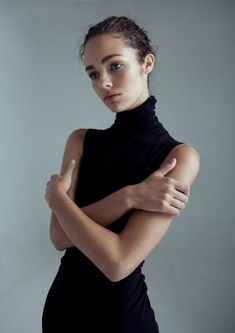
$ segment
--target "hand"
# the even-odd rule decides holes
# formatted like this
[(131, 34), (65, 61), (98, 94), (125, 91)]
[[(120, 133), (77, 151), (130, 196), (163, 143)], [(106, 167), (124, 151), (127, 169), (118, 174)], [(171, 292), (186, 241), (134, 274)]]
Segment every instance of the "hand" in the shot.
[(49, 205), (49, 207), (51, 206), (51, 202), (55, 194), (62, 191), (63, 192), (67, 193), (71, 186), (72, 182), (72, 178), (75, 167), (76, 162), (75, 160), (71, 160), (68, 164), (63, 174), (56, 174), (52, 175), (50, 181), (47, 182), (47, 185), (44, 197), (47, 201)]
[(149, 176), (145, 180), (138, 184), (139, 189), (137, 196), (138, 197), (137, 202), (135, 205), (135, 208), (140, 209), (147, 211), (167, 213), (173, 215), (179, 215), (181, 211), (185, 208), (185, 204), (188, 202), (188, 198), (190, 193), (190, 187), (172, 178), (164, 176), (175, 167), (176, 163), (175, 157), (171, 162), (167, 163)]

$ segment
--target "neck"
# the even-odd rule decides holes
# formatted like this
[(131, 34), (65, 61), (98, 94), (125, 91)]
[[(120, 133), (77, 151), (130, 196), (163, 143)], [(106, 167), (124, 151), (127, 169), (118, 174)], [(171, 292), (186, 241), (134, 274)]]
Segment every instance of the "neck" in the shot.
[(155, 105), (157, 101), (153, 95), (149, 95), (143, 102), (137, 106), (129, 110), (130, 109), (117, 113), (115, 120), (111, 128), (115, 130), (124, 132), (129, 131), (133, 132), (134, 131), (140, 131), (152, 129), (156, 128), (159, 122), (157, 117), (155, 113)]

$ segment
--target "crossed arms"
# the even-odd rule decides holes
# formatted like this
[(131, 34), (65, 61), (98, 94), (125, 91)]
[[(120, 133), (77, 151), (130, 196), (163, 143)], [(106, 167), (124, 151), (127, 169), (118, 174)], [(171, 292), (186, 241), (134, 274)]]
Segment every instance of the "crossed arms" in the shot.
[[(151, 186), (146, 186), (147, 182), (140, 185), (127, 186), (99, 201), (86, 207), (79, 208), (74, 202), (74, 195), (79, 167), (75, 170), (73, 183), (68, 193), (58, 192), (51, 203), (52, 215), (51, 214), (50, 236), (53, 243), (59, 251), (72, 246), (76, 246), (113, 282), (121, 280), (137, 267), (155, 247), (160, 241), (169, 227), (174, 215), (183, 209), (186, 202), (185, 197), (181, 192), (187, 192), (186, 187), (191, 185), (198, 173), (200, 161), (199, 155), (193, 147), (186, 145), (181, 145), (176, 147), (170, 152), (161, 167), (165, 165), (174, 157), (177, 161), (176, 165), (161, 181), (167, 186), (168, 190), (164, 192), (160, 201), (163, 205), (156, 211), (148, 205), (154, 196), (149, 197)], [(75, 157), (82, 156), (82, 143), (85, 131), (81, 129), (72, 133), (67, 142), (61, 169), (62, 174), (68, 161)], [(136, 208), (126, 226), (120, 234), (113, 233), (105, 227), (132, 208)], [(178, 205), (178, 209), (172, 210), (172, 214), (166, 213), (169, 209), (171, 199), (173, 204), (171, 209)], [(160, 176), (157, 174), (152, 177), (152, 184), (160, 180)], [(176, 189), (180, 183), (186, 184), (178, 192)], [(174, 193), (174, 197), (170, 197), (170, 193)]]

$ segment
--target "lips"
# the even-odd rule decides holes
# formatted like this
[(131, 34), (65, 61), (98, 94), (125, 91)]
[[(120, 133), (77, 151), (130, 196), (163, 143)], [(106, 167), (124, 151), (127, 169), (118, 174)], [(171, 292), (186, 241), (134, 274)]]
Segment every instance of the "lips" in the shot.
[(111, 94), (113, 95), (109, 95), (105, 97), (105, 101), (108, 97), (109, 98), (113, 96), (119, 95), (121, 94)]

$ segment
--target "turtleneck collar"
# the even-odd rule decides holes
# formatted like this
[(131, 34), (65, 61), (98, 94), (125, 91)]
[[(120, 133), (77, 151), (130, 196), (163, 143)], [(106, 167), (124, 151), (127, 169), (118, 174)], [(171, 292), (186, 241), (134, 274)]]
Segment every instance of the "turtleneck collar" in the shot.
[(153, 95), (150, 95), (143, 103), (134, 108), (130, 110), (122, 111), (116, 114), (115, 120), (111, 128), (118, 131), (119, 130), (123, 132), (130, 131), (135, 131), (150, 130), (156, 128), (159, 124), (158, 118), (155, 113), (155, 105), (157, 101)]

